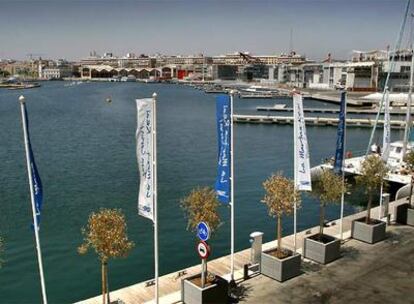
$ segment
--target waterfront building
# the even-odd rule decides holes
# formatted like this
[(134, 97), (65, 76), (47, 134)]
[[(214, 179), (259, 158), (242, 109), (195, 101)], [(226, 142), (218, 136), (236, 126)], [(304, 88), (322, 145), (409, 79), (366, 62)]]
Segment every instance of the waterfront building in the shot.
[(55, 61), (49, 60), (51, 61), (43, 60), (39, 59), (38, 64), (38, 78), (43, 79), (51, 80), (52, 79), (61, 79), (67, 77), (72, 77), (74, 72), (73, 65), (67, 61), (63, 59), (59, 59)]
[(411, 63), (413, 52), (411, 49), (405, 49), (394, 52), (389, 52), (388, 56), (390, 60), (394, 55), (394, 62), (392, 67), (387, 59), (383, 59), (383, 67), (381, 71), (380, 78), (381, 89), (385, 81), (386, 75), (391, 68), (390, 75), (389, 83), (388, 85), (391, 92), (408, 92), (409, 86), (409, 82)]

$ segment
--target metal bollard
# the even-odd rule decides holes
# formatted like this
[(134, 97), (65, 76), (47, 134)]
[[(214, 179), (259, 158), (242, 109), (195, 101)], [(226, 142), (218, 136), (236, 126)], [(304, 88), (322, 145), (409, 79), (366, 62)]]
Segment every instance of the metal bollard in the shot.
[(381, 219), (385, 217), (386, 217), (388, 225), (389, 223), (389, 208), (390, 194), (388, 193), (383, 193), (382, 196), (382, 201), (384, 210), (385, 211), (381, 210)]
[(250, 260), (252, 265), (257, 264), (259, 264), (261, 260), (262, 245), (263, 239), (263, 233), (261, 232), (254, 232), (250, 234), (251, 251), (251, 255)]

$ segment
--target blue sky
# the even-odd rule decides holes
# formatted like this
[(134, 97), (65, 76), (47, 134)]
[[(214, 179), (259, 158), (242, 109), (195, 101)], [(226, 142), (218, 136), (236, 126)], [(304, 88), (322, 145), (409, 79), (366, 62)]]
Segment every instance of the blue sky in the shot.
[(203, 53), (213, 55), (239, 51), (249, 51), (255, 54), (278, 54), (289, 50), (290, 31), (293, 30), (293, 49), (314, 59), (324, 58), (329, 51), (337, 58), (349, 58), (351, 50), (385, 49), (388, 44), (394, 44), (403, 16), (406, 0), (331, 0), (217, 1), (184, 0), (154, 1), (99, 0), (69, 1), (60, 0), (50, 1), (18, 1), (0, 0), (0, 58), (25, 58), (28, 53), (43, 54), (42, 57), (75, 59), (85, 57), (94, 49), (101, 54), (106, 51), (121, 55), (129, 52), (140, 53), (187, 54)]

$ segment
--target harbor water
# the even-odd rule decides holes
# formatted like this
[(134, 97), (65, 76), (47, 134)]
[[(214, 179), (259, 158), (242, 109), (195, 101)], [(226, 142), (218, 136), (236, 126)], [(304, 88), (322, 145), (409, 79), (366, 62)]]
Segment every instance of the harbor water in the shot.
[[(76, 250), (82, 242), (81, 228), (86, 224), (89, 214), (102, 208), (121, 208), (126, 215), (129, 235), (136, 245), (128, 258), (111, 261), (109, 265), (109, 283), (112, 290), (153, 278), (153, 227), (150, 221), (137, 215), (138, 178), (135, 148), (136, 109), (135, 98), (150, 97), (154, 91), (158, 93), (158, 163), (160, 275), (200, 263), (195, 248), (195, 236), (187, 230), (179, 200), (197, 185), (214, 185), (217, 151), (216, 141), (215, 96), (186, 86), (161, 84), (115, 83), (86, 83), (66, 87), (64, 82), (49, 82), (36, 89), (21, 91), (0, 90), (0, 234), (5, 240), (4, 264), (0, 271), (0, 303), (39, 303), (41, 298), (33, 231), (31, 229), (31, 211), (18, 96), (23, 93), (26, 97), (32, 143), (36, 160), (43, 183), (44, 199), (40, 230), (46, 285), (50, 303), (68, 303), (94, 296), (100, 293), (100, 264), (94, 252), (81, 257)], [(249, 244), (249, 233), (263, 230), (265, 242), (276, 238), (276, 224), (260, 201), (263, 196), (262, 182), (274, 172), (281, 171), (291, 177), (293, 173), (293, 126), (235, 124), (235, 186), (236, 250), (247, 248)], [(309, 127), (307, 131), (310, 148), (312, 167), (334, 154), (336, 127)], [(211, 242), (213, 258), (230, 253), (230, 209), (226, 206), (220, 206), (223, 224)], [(318, 202), (307, 194), (303, 194), (302, 207), (298, 213), (298, 229), (302, 230), (318, 224)], [(291, 105), (291, 101), (287, 98), (276, 100), (235, 100), (235, 112), (241, 114), (256, 114), (256, 106), (272, 106), (276, 102)], [(348, 128), (347, 151), (365, 151), (370, 129)], [(329, 206), (327, 213), (327, 219), (339, 218), (339, 206)], [(286, 218), (283, 223), (283, 233), (287, 235), (293, 232), (292, 218)], [(305, 101), (304, 107), (334, 106), (314, 101)], [(345, 212), (350, 215), (358, 205), (346, 204)]]

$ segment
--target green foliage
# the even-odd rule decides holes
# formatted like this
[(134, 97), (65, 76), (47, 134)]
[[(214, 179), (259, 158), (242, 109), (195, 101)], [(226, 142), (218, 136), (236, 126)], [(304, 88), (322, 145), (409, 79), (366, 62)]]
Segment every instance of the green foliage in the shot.
[(407, 167), (411, 172), (414, 171), (414, 151), (412, 150), (411, 150), (405, 155), (404, 160), (405, 162)]
[(357, 184), (361, 186), (365, 189), (365, 194), (373, 194), (374, 191), (379, 190), (384, 179), (388, 173), (389, 170), (383, 160), (379, 156), (375, 155), (368, 155), (362, 163), (361, 168), (361, 174), (355, 178)]
[(111, 258), (126, 257), (130, 251), (134, 246), (133, 242), (128, 240), (126, 223), (125, 218), (121, 210), (115, 209), (101, 209), (98, 213), (92, 212), (89, 217), (87, 226), (81, 230), (84, 237), (84, 243), (78, 247), (79, 254), (85, 254), (89, 248), (93, 248), (102, 262), (106, 262)]
[(216, 192), (212, 188), (208, 187), (198, 187), (192, 190), (188, 195), (181, 200), (180, 205), (183, 210), (188, 221), (187, 226), (187, 230), (195, 232), (199, 222), (203, 221), (207, 223), (213, 235), (221, 224), (221, 220), (220, 216), (218, 212), (218, 208), (220, 204), (217, 198)]
[(8, 71), (4, 70), (0, 70), (0, 77), (9, 77), (10, 75), (10, 73)]
[(333, 170), (323, 170), (319, 180), (314, 183), (313, 188), (312, 194), (319, 199), (321, 205), (325, 206), (328, 204), (334, 204), (339, 202), (341, 198), (342, 192), (346, 193), (347, 189), (347, 185), (346, 182), (342, 183), (342, 175), (335, 174)]
[(276, 173), (271, 176), (265, 181), (263, 182), (263, 186), (266, 192), (264, 198), (261, 202), (267, 205), (268, 211), (269, 216), (274, 217), (282, 216), (284, 214), (288, 215), (292, 213), (294, 209), (294, 203), (296, 199), (296, 207), (300, 209), (301, 199), (300, 193), (296, 190), (294, 185), (294, 181), (287, 178), (283, 176), (281, 172)]

